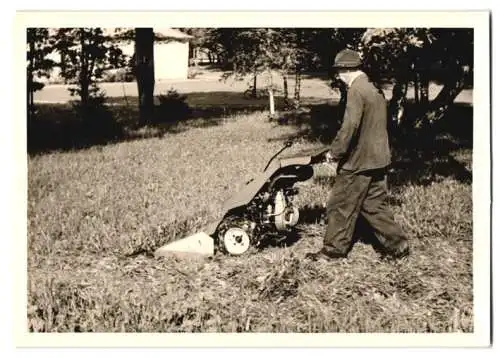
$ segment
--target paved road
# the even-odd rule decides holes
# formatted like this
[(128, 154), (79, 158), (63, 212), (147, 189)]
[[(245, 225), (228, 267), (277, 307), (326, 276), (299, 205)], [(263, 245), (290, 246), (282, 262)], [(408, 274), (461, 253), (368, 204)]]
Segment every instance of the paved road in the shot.
[[(155, 85), (155, 95), (165, 93), (172, 88), (181, 93), (210, 92), (242, 92), (246, 90), (247, 86), (247, 82), (230, 80), (226, 81), (220, 81), (216, 78), (204, 78), (200, 79), (193, 79), (181, 81), (157, 81)], [(44, 89), (35, 93), (35, 102), (40, 103), (64, 103), (70, 101), (71, 97), (66, 85), (46, 85)], [(301, 92), (302, 96), (306, 97), (327, 98), (331, 99), (337, 97), (337, 93), (332, 91), (327, 82), (316, 79), (304, 79), (302, 82)], [(137, 86), (135, 82), (129, 83), (103, 83), (99, 86), (105, 91), (107, 96), (112, 97), (137, 97)], [(454, 102), (472, 104), (472, 90), (463, 90)], [(431, 83), (430, 90), (430, 99), (432, 100), (437, 94), (442, 87)], [(387, 98), (391, 98), (391, 90), (384, 91)], [(293, 91), (294, 83), (292, 79), (289, 83), (289, 88)], [(410, 88), (409, 94), (409, 98), (413, 98), (413, 92)]]
[[(172, 88), (176, 90), (180, 93), (211, 92), (238, 92), (243, 93), (247, 88), (247, 81), (241, 81), (229, 80), (224, 82), (214, 78), (215, 79), (195, 79), (180, 81), (157, 81), (155, 84), (155, 95), (163, 94)], [(66, 85), (46, 85), (43, 90), (36, 92), (34, 98), (35, 102), (44, 103), (64, 103), (72, 99)], [(102, 83), (99, 87), (106, 92), (106, 95), (110, 97), (138, 97), (137, 85), (134, 81), (130, 83)], [(304, 80), (302, 86), (302, 94), (307, 97), (308, 93), (314, 93), (314, 97), (325, 98), (331, 98), (332, 92), (328, 85), (318, 80)], [(289, 86), (293, 89), (293, 82)]]

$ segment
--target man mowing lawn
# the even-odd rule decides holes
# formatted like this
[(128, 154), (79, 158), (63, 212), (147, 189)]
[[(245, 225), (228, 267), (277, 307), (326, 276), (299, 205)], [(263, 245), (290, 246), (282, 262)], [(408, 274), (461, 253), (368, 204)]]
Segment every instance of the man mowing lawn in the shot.
[(361, 59), (358, 53), (346, 48), (336, 56), (334, 66), (343, 82), (348, 86), (347, 102), (342, 126), (332, 144), (327, 156), (328, 160), (335, 168), (337, 175), (329, 196), (327, 207), (328, 222), (322, 250), (314, 253), (308, 253), (306, 257), (313, 260), (321, 258), (331, 259), (347, 257), (358, 218), (360, 213), (371, 226), (384, 251), (384, 255), (394, 258), (400, 258), (409, 255), (409, 245), (406, 236), (396, 222), (387, 204), (387, 181), (386, 170), (391, 161), (387, 127), (387, 112), (386, 101), (381, 90), (376, 87), (361, 69)]

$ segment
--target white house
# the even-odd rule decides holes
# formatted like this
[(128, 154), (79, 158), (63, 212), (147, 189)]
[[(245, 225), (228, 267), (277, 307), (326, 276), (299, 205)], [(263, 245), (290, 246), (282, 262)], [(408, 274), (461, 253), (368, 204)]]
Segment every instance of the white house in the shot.
[[(170, 80), (184, 80), (188, 78), (189, 66), (189, 51), (190, 41), (193, 37), (182, 32), (171, 28), (154, 28), (155, 36), (154, 50), (155, 72), (155, 81)], [(117, 43), (125, 55), (129, 56), (133, 56), (135, 51), (134, 49), (135, 45), (133, 40), (123, 40)], [(56, 67), (52, 71), (50, 79), (41, 78), (36, 79), (43, 82), (61, 82), (60, 74), (60, 69)], [(47, 56), (57, 62), (61, 61), (60, 53), (54, 52)], [(103, 29), (105, 34), (113, 36), (115, 33), (114, 29)], [(55, 28), (50, 30), (55, 33)], [(133, 29), (121, 29), (124, 31)]]
[[(155, 76), (155, 81), (170, 80), (183, 80), (188, 78), (189, 64), (189, 40), (193, 37), (178, 30), (170, 28), (154, 28), (155, 36), (154, 50)], [(126, 55), (133, 56), (134, 52), (134, 41), (121, 42), (119, 46)]]

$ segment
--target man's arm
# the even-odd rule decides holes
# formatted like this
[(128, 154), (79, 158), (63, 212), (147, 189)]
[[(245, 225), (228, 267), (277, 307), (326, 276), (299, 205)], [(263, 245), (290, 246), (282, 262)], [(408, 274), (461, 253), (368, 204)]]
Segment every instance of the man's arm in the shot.
[(356, 89), (350, 88), (347, 95), (347, 102), (342, 125), (331, 145), (330, 153), (330, 158), (335, 162), (339, 162), (346, 154), (349, 148), (350, 143), (354, 135), (360, 124), (363, 112), (363, 101), (360, 93)]

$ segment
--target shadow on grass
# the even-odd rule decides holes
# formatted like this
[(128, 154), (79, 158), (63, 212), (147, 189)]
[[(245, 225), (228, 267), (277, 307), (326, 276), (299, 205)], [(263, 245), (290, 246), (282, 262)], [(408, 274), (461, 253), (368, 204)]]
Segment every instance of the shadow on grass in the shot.
[(289, 232), (281, 237), (277, 239), (272, 237), (264, 238), (259, 245), (259, 250), (265, 250), (271, 248), (289, 247), (292, 246), (303, 238), (304, 236), (300, 229), (296, 227)]
[(145, 138), (162, 137), (169, 133), (178, 133), (193, 127), (206, 127), (219, 125), (223, 119), (234, 115), (263, 110), (266, 106), (266, 100), (253, 100), (245, 99), (242, 93), (224, 92), (194, 93), (188, 95), (186, 99), (169, 99), (161, 101), (156, 97), (154, 113), (146, 125), (139, 124), (138, 98), (108, 98), (105, 105), (97, 106), (83, 116), (72, 103), (60, 104), (37, 104), (35, 113), (32, 117), (27, 119), (27, 150), (29, 154), (37, 154), (54, 151), (63, 151), (84, 149), (101, 145)]
[(115, 113), (103, 105), (89, 106), (86, 110), (82, 110), (77, 104), (57, 104), (53, 105), (37, 105), (35, 114), (27, 119), (27, 149), (29, 154), (57, 150), (79, 149), (94, 145), (102, 145), (123, 137), (125, 133), (121, 124), (116, 120)]
[(473, 146), (473, 106), (457, 104), (450, 108), (445, 117), (434, 125), (427, 131), (408, 133), (394, 133), (392, 142), (393, 152), (393, 161), (389, 178), (389, 185), (396, 187), (410, 183), (418, 185), (428, 185), (446, 178), (453, 178), (461, 183), (472, 184), (472, 173), (466, 159), (462, 162), (457, 154), (462, 150), (471, 150)]
[[(445, 117), (425, 132), (416, 130), (405, 131), (399, 130), (394, 130), (391, 135), (391, 144), (393, 155), (393, 160), (388, 177), (390, 187), (396, 187), (411, 183), (418, 185), (427, 185), (445, 178), (453, 178), (462, 183), (472, 183), (472, 173), (467, 167), (467, 163), (457, 160), (456, 153), (464, 149), (472, 149), (473, 122), (472, 118), (473, 110), (472, 106), (457, 104), (450, 108)], [(300, 112), (284, 114), (276, 121), (280, 125), (292, 125), (298, 127), (298, 132), (292, 135), (281, 136), (269, 140), (273, 141), (282, 141), (290, 139), (303, 139), (313, 142), (320, 142), (327, 145), (333, 140), (341, 125), (344, 108), (338, 105), (326, 104), (312, 104)], [(408, 112), (413, 111), (410, 105)]]
[[(36, 104), (36, 114), (27, 120), (27, 149), (29, 154), (36, 154), (54, 151), (63, 151), (84, 149), (96, 146), (132, 140), (159, 137), (184, 131), (193, 128), (216, 126), (221, 124), (223, 120), (230, 117), (268, 110), (268, 101), (266, 97), (254, 98), (246, 97), (243, 93), (223, 91), (219, 92), (197, 92), (184, 95), (164, 96), (155, 97), (155, 111), (147, 125), (139, 124), (138, 97), (126, 98), (107, 98), (105, 105), (84, 116), (76, 112), (72, 104)], [(275, 100), (276, 111), (284, 108), (284, 98), (276, 95)], [(305, 98), (304, 102), (313, 105), (321, 101), (313, 98)]]

